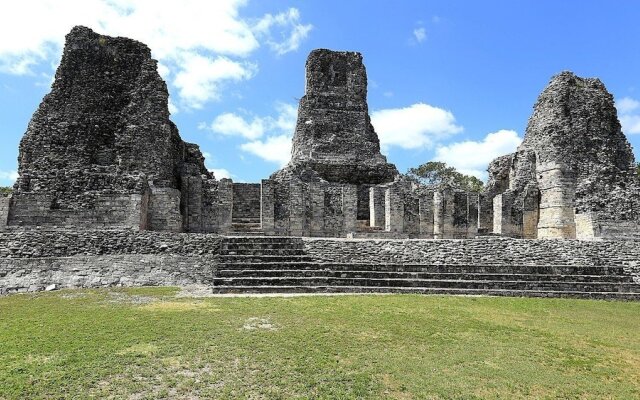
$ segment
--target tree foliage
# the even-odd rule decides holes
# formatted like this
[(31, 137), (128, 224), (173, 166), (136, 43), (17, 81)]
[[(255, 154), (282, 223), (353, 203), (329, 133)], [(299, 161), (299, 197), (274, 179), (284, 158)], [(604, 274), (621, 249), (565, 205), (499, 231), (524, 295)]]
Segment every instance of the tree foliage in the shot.
[(12, 192), (12, 188), (10, 187), (0, 187), (0, 196), (7, 196), (11, 194)]
[(462, 174), (452, 167), (443, 162), (431, 161), (414, 168), (410, 168), (406, 174), (410, 179), (426, 185), (437, 185), (446, 184), (464, 190), (478, 192), (483, 189), (484, 183), (474, 176)]

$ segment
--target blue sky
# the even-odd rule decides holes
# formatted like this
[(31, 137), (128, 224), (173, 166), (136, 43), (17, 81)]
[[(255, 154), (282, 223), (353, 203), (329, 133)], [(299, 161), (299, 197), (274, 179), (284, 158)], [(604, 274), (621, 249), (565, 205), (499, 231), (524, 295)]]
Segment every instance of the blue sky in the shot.
[(552, 75), (567, 69), (586, 77), (599, 77), (615, 97), (623, 127), (638, 159), (640, 141), (640, 2), (631, 0), (605, 1), (375, 1), (264, 1), (41, 0), (3, 3), (0, 21), (0, 101), (0, 185), (12, 185), (17, 169), (18, 145), (31, 116), (50, 86), (66, 34), (73, 25), (85, 25), (103, 34), (131, 37), (149, 44), (170, 89), (172, 116), (184, 140), (199, 144), (217, 177), (230, 176), (234, 181), (259, 182), (286, 163), (296, 115), (297, 101), (304, 93), (304, 60), (315, 47), (362, 52), (369, 77), (369, 108), (385, 154), (401, 171), (434, 159), (441, 160), (482, 178), (489, 160), (514, 150), (522, 137), (535, 100)]

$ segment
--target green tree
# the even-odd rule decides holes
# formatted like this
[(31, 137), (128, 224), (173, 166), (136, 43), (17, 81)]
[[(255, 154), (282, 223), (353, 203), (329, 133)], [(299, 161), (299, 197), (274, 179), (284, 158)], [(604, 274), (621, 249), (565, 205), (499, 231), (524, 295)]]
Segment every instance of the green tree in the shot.
[(7, 196), (11, 194), (12, 192), (12, 188), (10, 187), (0, 187), (0, 196)]
[(463, 190), (478, 192), (483, 189), (484, 183), (474, 176), (466, 175), (459, 172), (453, 167), (449, 166), (445, 162), (431, 161), (417, 167), (409, 169), (406, 175), (409, 179), (427, 185), (434, 185), (447, 184)]

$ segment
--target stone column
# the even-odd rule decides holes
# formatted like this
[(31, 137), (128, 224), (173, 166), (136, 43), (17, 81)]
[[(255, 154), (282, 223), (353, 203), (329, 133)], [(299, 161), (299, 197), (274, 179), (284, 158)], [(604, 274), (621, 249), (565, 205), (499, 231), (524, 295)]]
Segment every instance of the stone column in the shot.
[(573, 175), (566, 166), (559, 163), (549, 162), (536, 165), (536, 173), (539, 178), (538, 182), (541, 197), (540, 202), (540, 212), (538, 224), (538, 238), (576, 238), (575, 209), (575, 180)]
[(452, 238), (454, 235), (454, 221), (455, 205), (453, 193), (448, 189), (434, 191), (434, 239)]
[(538, 202), (539, 190), (531, 188), (525, 192), (523, 209), (522, 234), (523, 238), (528, 239), (537, 239), (537, 226), (539, 218), (539, 200)]
[(325, 197), (324, 190), (324, 183), (309, 183), (309, 199), (311, 207), (310, 236), (317, 237), (322, 237), (326, 236), (324, 223), (325, 217), (325, 206), (324, 201)]
[(522, 211), (514, 207), (514, 192), (509, 190), (494, 197), (493, 204), (494, 207), (493, 212), (494, 219), (493, 226), (493, 233), (499, 234), (504, 236), (517, 237), (522, 237)]
[(201, 176), (183, 176), (181, 188), (182, 196), (182, 205), (184, 225), (184, 230), (187, 232), (202, 232), (202, 207), (203, 203), (202, 198), (203, 191), (202, 180)]
[(493, 202), (493, 233), (502, 235), (506, 233), (505, 224), (505, 215), (506, 211), (503, 205), (505, 202), (505, 193), (498, 195), (494, 197)]
[(468, 218), (468, 194), (465, 192), (454, 192), (451, 197), (453, 201), (452, 210), (452, 230), (451, 237), (456, 238), (466, 238), (468, 235), (468, 227), (469, 223)]
[(290, 210), (289, 219), (289, 235), (294, 236), (302, 236), (303, 232), (304, 219), (305, 215), (304, 203), (303, 182), (292, 180), (290, 184)]
[(385, 230), (389, 232), (395, 232), (399, 233), (403, 232), (404, 226), (404, 206), (402, 193), (400, 191), (396, 186), (389, 186), (385, 192)]
[(433, 238), (434, 232), (434, 193), (430, 191), (425, 194), (421, 195), (419, 199), (420, 230), (420, 237), (427, 238)]
[(440, 239), (444, 238), (444, 199), (442, 191), (435, 191), (433, 194), (433, 202), (434, 206), (433, 210), (434, 214), (434, 222), (433, 229), (434, 239)]
[(356, 231), (357, 217), (357, 203), (358, 199), (357, 186), (355, 185), (344, 185), (342, 188), (342, 207), (344, 219), (344, 223), (343, 228), (345, 233), (354, 232)]
[(266, 178), (261, 181), (261, 228), (265, 235), (272, 235), (275, 233), (274, 216), (274, 183)]
[(594, 220), (594, 213), (583, 213), (575, 215), (576, 233), (576, 238), (582, 240), (595, 240), (598, 235), (596, 231), (596, 223)]
[(478, 193), (468, 193), (467, 196), (468, 200), (467, 201), (468, 212), (467, 213), (468, 217), (467, 218), (468, 222), (467, 231), (467, 238), (473, 238), (477, 235), (479, 226), (479, 197)]
[(221, 179), (218, 184), (218, 233), (224, 234), (231, 231), (232, 223), (233, 199), (233, 182), (229, 179)]
[(385, 189), (378, 186), (374, 186), (369, 189), (370, 225), (372, 227), (385, 227)]

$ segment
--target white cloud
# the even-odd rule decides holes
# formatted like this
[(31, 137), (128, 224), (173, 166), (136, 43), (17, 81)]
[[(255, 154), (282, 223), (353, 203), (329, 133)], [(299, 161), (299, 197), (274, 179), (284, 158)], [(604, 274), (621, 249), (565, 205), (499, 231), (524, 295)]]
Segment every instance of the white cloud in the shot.
[(629, 97), (625, 97), (615, 102), (623, 132), (628, 135), (635, 134), (640, 134), (640, 101), (634, 99)]
[[(0, 18), (0, 45), (0, 72), (22, 75), (32, 73), (34, 65), (59, 60), (65, 36), (74, 25), (85, 25), (102, 34), (131, 37), (148, 45), (160, 63), (159, 70), (164, 79), (174, 77), (182, 99), (188, 107), (219, 99), (219, 81), (247, 79), (256, 71), (246, 59), (264, 43), (277, 55), (296, 50), (311, 30), (311, 25), (301, 23), (298, 9), (292, 8), (283, 13), (258, 17), (257, 26), (252, 19), (240, 15), (243, 8), (248, 0), (220, 0), (212, 1), (190, 0), (21, 0), (3, 8)], [(204, 88), (197, 88), (200, 83), (204, 84)]]
[(430, 148), (438, 141), (462, 131), (462, 127), (456, 124), (454, 115), (449, 111), (422, 103), (418, 103), (404, 108), (376, 110), (371, 115), (373, 125), (378, 134), (383, 148), (395, 146), (407, 149)]
[(414, 29), (413, 34), (417, 42), (420, 43), (426, 40), (427, 36), (426, 29), (423, 27), (418, 28)]
[(292, 135), (295, 128), (296, 123), (297, 119), (297, 107), (291, 104), (284, 103), (278, 102), (275, 107), (278, 113), (277, 116), (273, 122), (273, 126), (281, 131)]
[(233, 113), (224, 113), (216, 117), (211, 124), (210, 128), (213, 132), (229, 136), (241, 136), (250, 139), (256, 139), (261, 137), (265, 131), (265, 123), (262, 117), (254, 117), (251, 121), (247, 121), (242, 117)]
[(460, 172), (464, 174), (476, 176), (480, 179), (486, 180), (487, 176), (486, 169), (489, 163), (494, 159), (500, 156), (514, 152), (522, 140), (514, 130), (500, 130), (496, 132), (490, 133), (481, 141), (463, 141), (437, 147), (434, 160), (446, 162), (449, 166), (453, 166)]
[(8, 183), (9, 185), (13, 185), (13, 183), (17, 180), (19, 176), (17, 171), (13, 170), (14, 171), (0, 171), (0, 180), (4, 183)]
[(282, 134), (284, 135), (272, 136), (267, 137), (265, 140), (257, 140), (243, 144), (239, 147), (244, 151), (251, 153), (267, 161), (277, 163), (280, 167), (285, 165), (290, 161), (291, 153), (292, 139), (290, 135)]
[(297, 108), (293, 105), (279, 102), (275, 106), (278, 115), (264, 117), (256, 116), (244, 117), (235, 113), (228, 112), (217, 116), (208, 127), (205, 123), (198, 124), (200, 129), (208, 129), (215, 133), (227, 136), (240, 136), (250, 140), (261, 138), (264, 134), (269, 133), (286, 134), (291, 137), (296, 124), (297, 114)]
[(233, 175), (227, 170), (225, 169), (220, 168), (220, 169), (213, 168), (213, 169), (208, 170), (213, 173), (216, 179), (219, 180), (224, 178), (231, 179)]
[(168, 104), (168, 109), (171, 115), (175, 115), (175, 114), (179, 113), (179, 108), (174, 104), (170, 98), (169, 97)]
[(255, 64), (234, 61), (224, 56), (219, 56), (214, 59), (191, 52), (181, 55), (183, 60), (181, 70), (176, 76), (174, 84), (179, 90), (178, 95), (192, 108), (201, 108), (206, 101), (219, 99), (220, 95), (220, 85), (225, 81), (237, 81), (249, 79), (254, 75), (256, 68)]
[(255, 155), (269, 162), (276, 163), (281, 166), (289, 162), (291, 151), (291, 142), (297, 118), (297, 109), (294, 105), (285, 103), (276, 103), (275, 108), (278, 115), (265, 117), (255, 116), (244, 117), (235, 113), (225, 113), (216, 117), (210, 125), (200, 124), (198, 128), (210, 130), (215, 133), (227, 136), (238, 136), (249, 140), (239, 146), (242, 151)]
[[(276, 15), (267, 14), (253, 27), (257, 35), (266, 37), (266, 42), (271, 49), (279, 56), (298, 49), (301, 43), (308, 35), (313, 28), (311, 24), (300, 24), (300, 15), (298, 10), (294, 8), (290, 8), (287, 12), (280, 13)], [(291, 32), (287, 35), (280, 35), (280, 41), (273, 39), (272, 30), (274, 26), (287, 29)]]

